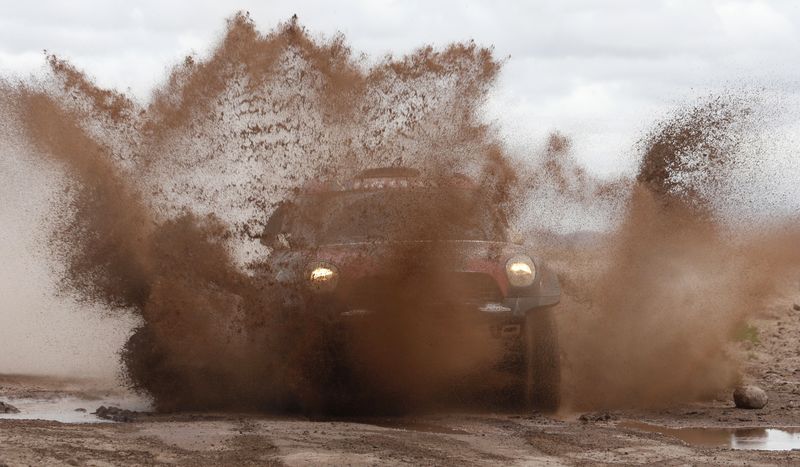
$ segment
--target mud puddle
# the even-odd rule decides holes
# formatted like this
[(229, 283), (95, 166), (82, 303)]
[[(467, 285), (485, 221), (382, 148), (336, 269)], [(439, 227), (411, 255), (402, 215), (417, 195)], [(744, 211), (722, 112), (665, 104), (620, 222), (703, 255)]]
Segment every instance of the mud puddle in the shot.
[(44, 399), (38, 398), (11, 398), (2, 400), (19, 409), (19, 413), (0, 414), (0, 419), (37, 420), (57, 421), (63, 423), (99, 423), (108, 422), (109, 420), (102, 419), (93, 414), (99, 406), (112, 406), (133, 411), (148, 411), (152, 409), (146, 400), (130, 397), (119, 397), (99, 399), (87, 399), (75, 397), (57, 397)]
[(460, 435), (469, 434), (469, 432), (464, 430), (452, 428), (432, 422), (415, 419), (402, 418), (380, 417), (376, 418), (372, 417), (366, 418), (344, 419), (329, 420), (325, 418), (325, 421), (348, 422), (365, 425), (371, 425), (384, 428), (425, 433)]
[(426, 422), (415, 420), (387, 418), (371, 418), (365, 419), (354, 420), (355, 423), (378, 426), (382, 428), (389, 428), (397, 430), (414, 431), (418, 431), (424, 433), (433, 433), (449, 435), (466, 435), (470, 433), (466, 431), (448, 427), (434, 423)]
[(729, 428), (708, 427), (670, 428), (638, 422), (625, 422), (619, 426), (659, 434), (679, 439), (691, 445), (703, 447), (719, 447), (743, 450), (783, 451), (800, 450), (800, 427), (781, 427), (777, 428), (763, 427)]

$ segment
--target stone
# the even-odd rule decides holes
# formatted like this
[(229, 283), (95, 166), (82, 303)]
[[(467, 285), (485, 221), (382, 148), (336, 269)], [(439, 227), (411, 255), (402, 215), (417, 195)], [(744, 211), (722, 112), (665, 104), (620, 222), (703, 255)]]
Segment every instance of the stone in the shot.
[(598, 422), (606, 422), (619, 419), (616, 415), (606, 412), (597, 412), (593, 413), (584, 413), (579, 417), (579, 421), (583, 423)]
[(136, 412), (111, 406), (108, 407), (104, 406), (100, 406), (93, 414), (100, 418), (118, 422), (133, 422), (139, 412)]
[(793, 310), (798, 311), (800, 311), (800, 304), (796, 303), (794, 304), (793, 305)]
[(735, 389), (733, 393), (733, 398), (737, 408), (746, 409), (760, 409), (767, 405), (769, 399), (767, 393), (762, 389), (754, 385), (743, 385)]
[(0, 401), (0, 413), (5, 414), (9, 414), (20, 413), (19, 409), (18, 409), (10, 404)]

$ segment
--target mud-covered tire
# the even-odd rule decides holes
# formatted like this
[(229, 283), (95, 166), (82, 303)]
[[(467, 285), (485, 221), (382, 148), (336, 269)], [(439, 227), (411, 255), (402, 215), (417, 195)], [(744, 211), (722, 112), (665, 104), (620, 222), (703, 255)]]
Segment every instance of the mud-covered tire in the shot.
[(137, 328), (128, 340), (123, 348), (121, 355), (123, 360), (128, 381), (134, 389), (148, 393), (152, 396), (156, 405), (159, 410), (170, 411), (178, 408), (171, 402), (181, 399), (178, 395), (182, 386), (180, 376), (173, 372), (168, 371), (165, 364), (166, 355), (160, 348), (149, 327), (144, 325)]
[(551, 412), (558, 410), (560, 402), (560, 387), (561, 373), (559, 351), (558, 336), (552, 309), (530, 310), (527, 315), (524, 327), (525, 363), (525, 398), (526, 408)]

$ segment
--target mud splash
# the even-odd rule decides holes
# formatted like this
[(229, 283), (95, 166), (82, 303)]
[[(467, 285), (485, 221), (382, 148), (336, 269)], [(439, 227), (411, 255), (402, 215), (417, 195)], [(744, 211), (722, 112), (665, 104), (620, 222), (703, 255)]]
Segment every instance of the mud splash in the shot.
[[(36, 152), (69, 175), (68, 190), (55, 202), (60, 213), (52, 224), (51, 250), (64, 266), (63, 288), (79, 298), (115, 309), (135, 310), (143, 322), (122, 353), (130, 383), (153, 394), (157, 408), (238, 408), (323, 410), (341, 395), (330, 337), (322, 324), (304, 319), (285, 303), (293, 288), (279, 283), (258, 238), (275, 206), (314, 180), (346, 181), (364, 168), (402, 165), (416, 168), (436, 181), (463, 174), (477, 183), (498, 214), (528, 231), (537, 230), (534, 243), (551, 248), (543, 253), (561, 259), (568, 296), (563, 307), (590, 308), (567, 325), (566, 366), (572, 375), (572, 405), (586, 407), (649, 405), (701, 397), (737, 379), (735, 365), (726, 365), (725, 346), (732, 330), (768, 291), (774, 275), (792, 262), (792, 230), (746, 232), (735, 238), (718, 224), (704, 189), (726, 178), (740, 121), (750, 114), (738, 102), (713, 101), (663, 124), (646, 141), (639, 178), (608, 183), (594, 180), (570, 159), (568, 138), (554, 134), (537, 161), (511, 159), (477, 113), (501, 66), (489, 50), (470, 43), (423, 49), (403, 58), (388, 58), (369, 68), (354, 56), (341, 36), (316, 40), (293, 19), (262, 35), (245, 14), (230, 19), (227, 32), (208, 59), (186, 58), (144, 106), (117, 92), (98, 89), (83, 74), (57, 57), (49, 57), (50, 74), (37, 81), (2, 85), (3, 101), (10, 103), (7, 119), (18, 123)], [(398, 394), (418, 405), (448, 391), (471, 369), (480, 367), (498, 350), (478, 336), (452, 339), (425, 314), (415, 312), (396, 322), (385, 322), (382, 333), (351, 343), (357, 355), (367, 356), (359, 371), (368, 378), (362, 392), (374, 398), (361, 408), (381, 410)], [(587, 266), (574, 261), (585, 252), (564, 243), (562, 236), (536, 228), (537, 198), (586, 208), (612, 206), (621, 220), (587, 255), (600, 263)], [(415, 264), (450, 261), (448, 254), (421, 246), (391, 251), (394, 266), (413, 272)], [(428, 342), (448, 343), (431, 352)], [(411, 218), (408, 231), (423, 227)], [(413, 299), (402, 306), (418, 312)], [(446, 295), (459, 292), (445, 284)]]
[[(57, 200), (63, 214), (54, 222), (51, 249), (64, 266), (63, 289), (89, 302), (101, 302), (111, 309), (133, 309), (144, 321), (121, 354), (131, 384), (152, 394), (159, 409), (227, 407), (320, 409), (336, 391), (329, 375), (335, 371), (322, 324), (302, 319), (284, 304), (292, 285), (276, 285), (258, 239), (271, 208), (305, 184), (316, 179), (347, 180), (364, 168), (400, 164), (417, 167), (428, 177), (439, 178), (458, 170), (484, 182), (486, 196), (502, 203), (503, 159), (485, 127), (476, 120), (476, 111), (500, 67), (489, 51), (470, 44), (456, 44), (438, 52), (428, 47), (402, 59), (388, 59), (369, 69), (357, 61), (339, 36), (326, 41), (315, 40), (293, 19), (264, 36), (244, 14), (231, 18), (225, 36), (207, 61), (188, 59), (177, 67), (145, 108), (116, 92), (98, 89), (78, 71), (57, 57), (49, 57), (51, 73), (40, 82), (7, 86), (4, 92), (31, 145), (67, 173), (71, 183), (64, 199)], [(353, 345), (383, 348), (377, 360), (367, 364), (397, 387), (386, 389), (421, 399), (450, 383), (449, 378), (466, 365), (455, 356), (479, 355), (477, 341), (455, 343), (440, 355), (414, 356), (429, 328), (408, 319), (387, 324), (408, 332), (389, 333), (389, 342), (364, 341)], [(431, 260), (426, 248), (406, 248), (391, 253), (396, 265), (412, 265)], [(443, 363), (434, 370), (427, 362)]]
[(730, 95), (713, 96), (686, 108), (660, 124), (641, 142), (644, 152), (638, 176), (631, 186), (622, 220), (616, 231), (590, 245), (595, 251), (575, 250), (571, 255), (584, 253), (596, 263), (571, 269), (570, 296), (565, 305), (580, 314), (568, 345), (574, 380), (573, 404), (578, 408), (659, 406), (711, 397), (740, 380), (739, 363), (728, 351), (732, 337), (751, 315), (764, 307), (766, 300), (797, 273), (798, 255), (794, 245), (800, 238), (796, 223), (777, 220), (759, 225), (739, 221), (731, 226), (721, 215), (718, 205), (736, 201), (720, 197), (742, 157), (741, 146), (747, 144), (759, 123), (753, 100)]

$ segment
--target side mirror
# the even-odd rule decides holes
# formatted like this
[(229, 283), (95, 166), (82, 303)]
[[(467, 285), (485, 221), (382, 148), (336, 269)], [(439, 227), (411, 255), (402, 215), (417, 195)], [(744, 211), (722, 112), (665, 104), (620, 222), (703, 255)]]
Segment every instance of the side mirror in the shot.
[(510, 229), (508, 232), (508, 237), (511, 243), (517, 244), (520, 245), (524, 244), (524, 238), (522, 234), (516, 230)]
[(272, 248), (278, 249), (282, 249), (286, 250), (291, 249), (292, 246), (290, 240), (290, 234), (286, 233), (281, 233), (276, 236), (271, 244)]
[(289, 208), (289, 203), (283, 202), (276, 207), (276, 208), (266, 223), (263, 231), (260, 237), (260, 244), (274, 248), (289, 248), (290, 246), (288, 238), (288, 234), (284, 233), (284, 228), (287, 215)]

